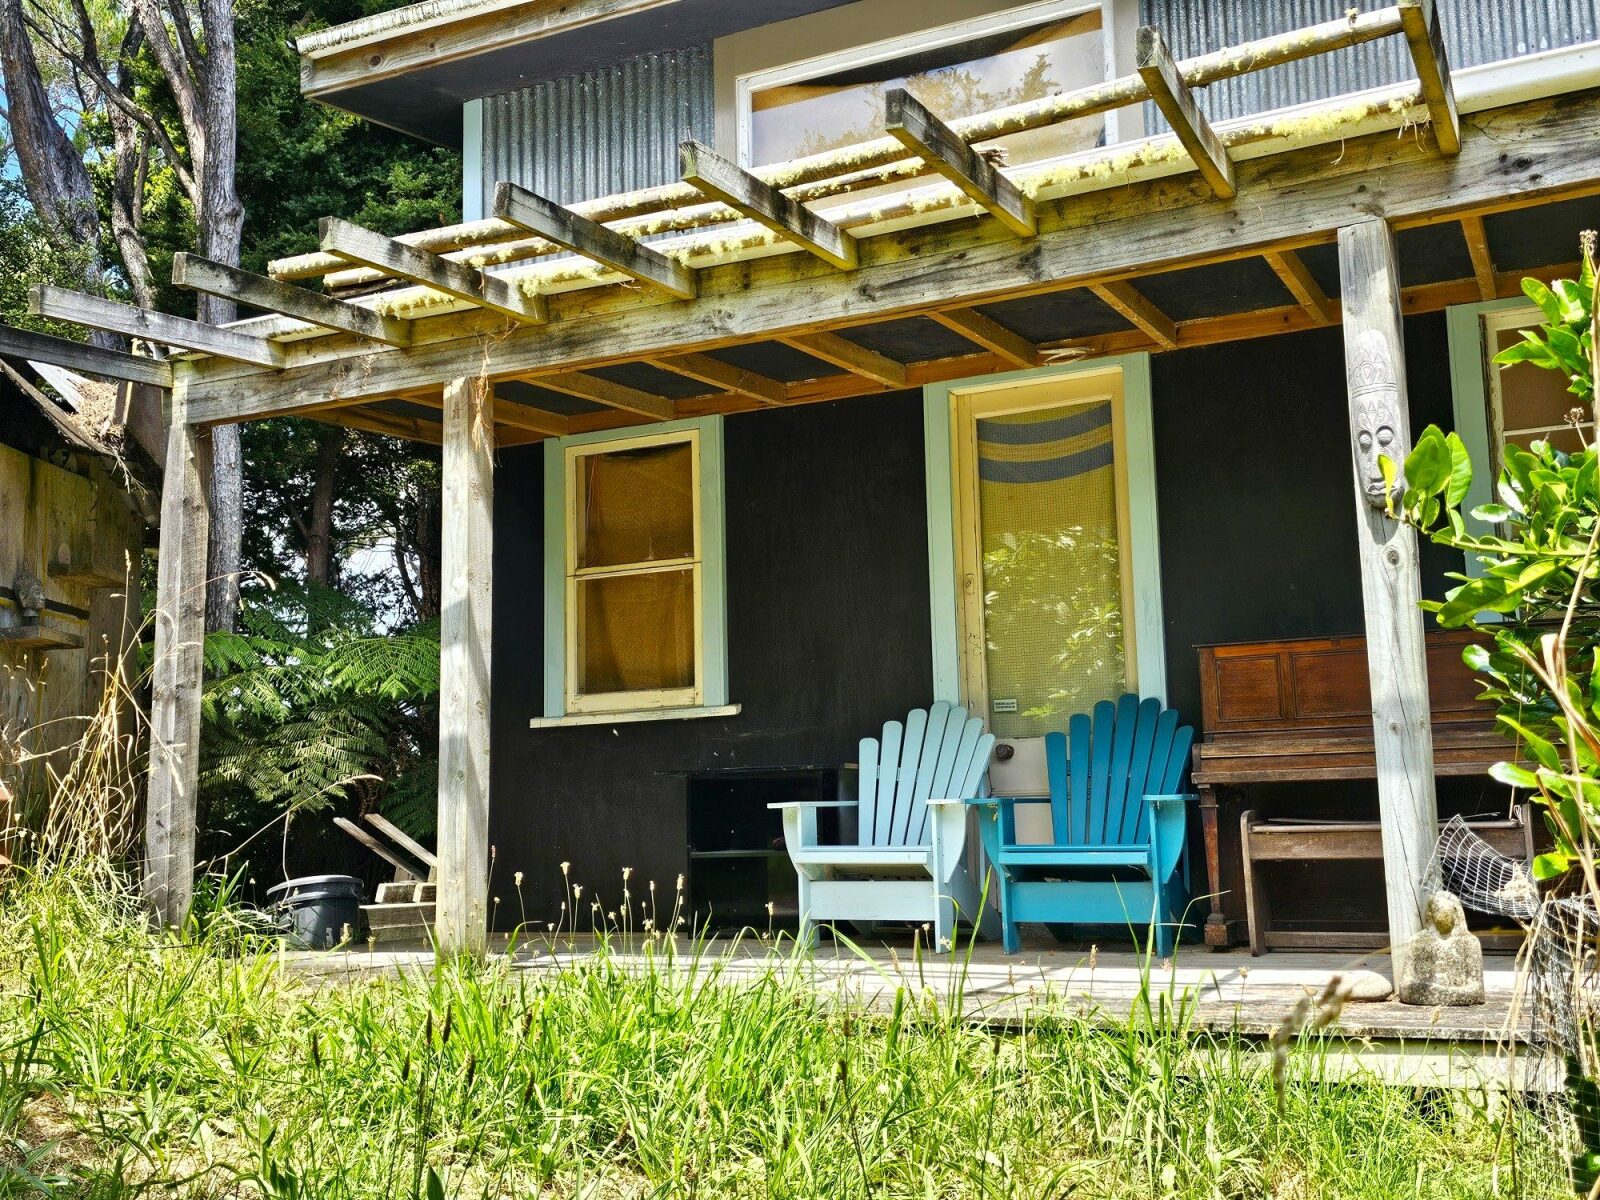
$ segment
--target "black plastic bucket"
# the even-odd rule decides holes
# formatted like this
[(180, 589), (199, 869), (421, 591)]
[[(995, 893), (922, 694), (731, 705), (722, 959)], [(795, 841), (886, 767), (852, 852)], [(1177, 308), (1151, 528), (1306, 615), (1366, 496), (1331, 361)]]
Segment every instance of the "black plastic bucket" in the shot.
[(267, 892), (270, 908), (277, 916), (285, 938), (294, 947), (304, 949), (330, 949), (345, 942), (357, 940), (361, 933), (361, 907), (364, 897), (363, 884), (358, 878), (342, 875), (323, 875), (293, 879), (269, 888)]

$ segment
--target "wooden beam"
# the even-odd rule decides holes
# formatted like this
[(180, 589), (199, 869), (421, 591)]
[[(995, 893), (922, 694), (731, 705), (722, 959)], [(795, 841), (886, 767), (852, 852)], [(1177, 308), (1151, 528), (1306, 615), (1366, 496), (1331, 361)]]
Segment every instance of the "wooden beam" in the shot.
[(167, 388), (172, 386), (171, 366), (162, 361), (95, 346), (60, 337), (23, 330), (0, 324), (0, 355), (45, 363), (69, 370), (103, 378)]
[(905, 365), (836, 334), (821, 332), (810, 334), (786, 336), (779, 339), (786, 344), (805, 353), (891, 388), (903, 388), (908, 384)]
[(961, 335), (975, 344), (992, 351), (1017, 366), (1034, 367), (1043, 364), (1043, 355), (1037, 346), (977, 310), (970, 308), (931, 310), (927, 315), (933, 320)]
[(494, 452), (492, 390), (479, 375), (456, 378), (445, 388), (441, 513), (441, 590), (438, 803), (438, 875), (436, 935), (441, 953), (481, 955), (485, 947), (489, 913), (490, 717), (491, 687)]
[(501, 180), (497, 183), (493, 210), (496, 217), (679, 298), (692, 299), (699, 293), (694, 270), (650, 247), (515, 184)]
[[(491, 413), (496, 425), (547, 436), (565, 436), (570, 430), (570, 419), (564, 415), (513, 401), (496, 395), (492, 400)], [(443, 396), (423, 394), (408, 400), (412, 403), (442, 409)]]
[(1448, 157), (1459, 154), (1462, 146), (1459, 119), (1445, 44), (1434, 0), (1399, 0), (1398, 7), (1404, 32), (1427, 106), (1439, 151)]
[(1171, 349), (1177, 346), (1177, 331), (1175, 322), (1126, 281), (1115, 281), (1102, 284), (1094, 284), (1089, 288), (1096, 296), (1153, 339), (1164, 348)]
[(787, 387), (783, 382), (733, 365), (705, 354), (687, 354), (654, 357), (644, 360), (654, 366), (738, 395), (743, 395), (767, 405), (781, 405), (787, 401)]
[(347, 406), (306, 413), (307, 418), (352, 429), (434, 445), (442, 444), (442, 428), (439, 423), (371, 408), (356, 406)]
[(1200, 173), (1218, 197), (1230, 200), (1237, 192), (1233, 166), (1224, 147), (1196, 103), (1192, 92), (1180, 73), (1158, 29), (1143, 25), (1136, 34), (1136, 70), (1148, 89), (1151, 97), (1194, 162)]
[(674, 402), (668, 398), (616, 383), (599, 376), (570, 372), (564, 372), (529, 378), (528, 383), (660, 421), (671, 420), (676, 415)]
[(334, 816), (333, 823), (370, 851), (393, 866), (402, 876), (417, 880), (425, 880), (428, 874), (427, 869), (414, 860), (406, 858), (354, 822), (343, 816)]
[(180, 251), (173, 258), (172, 284), (230, 300), (239, 305), (275, 312), (329, 329), (350, 333), (391, 346), (404, 347), (411, 342), (411, 323), (273, 279)]
[(529, 296), (507, 280), (408, 245), (340, 219), (327, 216), (319, 225), (322, 251), (491, 310), (520, 322), (538, 324), (548, 319), (546, 300), (540, 295)]
[(69, 322), (175, 348), (207, 354), (252, 365), (276, 368), (283, 365), (283, 349), (263, 339), (196, 321), (146, 310), (51, 285), (36, 285), (30, 291), (29, 312), (36, 315)]
[(1495, 266), (1489, 245), (1484, 220), (1480, 215), (1468, 215), (1461, 218), (1461, 226), (1480, 291), (1481, 299), (1487, 301), (1498, 298), (1498, 289)]
[(696, 142), (688, 141), (681, 144), (682, 179), (706, 196), (724, 203), (844, 271), (854, 269), (859, 262), (855, 237), (816, 214), (772, 186)]
[(1311, 274), (1298, 254), (1291, 250), (1269, 251), (1263, 257), (1284, 285), (1310, 316), (1320, 324), (1331, 324), (1336, 318), (1333, 303)]
[(894, 88), (886, 97), (886, 131), (1018, 236), (1030, 237), (1037, 233), (1037, 222), (1032, 201), (989, 159), (977, 151), (903, 88)]
[(192, 896), (195, 851), (207, 569), (211, 459), (209, 434), (189, 424), (186, 391), (181, 384), (173, 393), (162, 486), (150, 724), (148, 780), (146, 804), (144, 895), (155, 921), (166, 928), (183, 924)]
[[(1443, 160), (1426, 141), (1380, 133), (1348, 140), (1336, 165), (1324, 145), (1237, 163), (1241, 188), (1254, 196), (1247, 206), (1198, 201), (1192, 180), (1181, 177), (1052, 201), (1049, 222), (1037, 238), (1023, 241), (991, 222), (971, 222), (874, 238), (870, 269), (846, 273), (790, 255), (742, 263), (702, 279), (707, 294), (691, 304), (663, 303), (658, 296), (612, 289), (609, 299), (579, 305), (553, 329), (514, 329), (495, 342), (490, 371), (495, 379), (529, 378), (550, 370), (587, 369), (657, 355), (701, 351), (793, 333), (920, 315), (933, 306), (982, 304), (1226, 261), (1329, 242), (1338, 226), (1380, 210), (1397, 229), (1457, 220), (1466, 212), (1499, 212), (1600, 194), (1600, 173), (1593, 150), (1600, 94), (1580, 93), (1466, 116), (1462, 155)], [(482, 357), (480, 329), (395, 352), (366, 347), (274, 374), (233, 372), (202, 363), (192, 389), (198, 419), (210, 422), (250, 419), (341, 399), (361, 399), (437, 387)]]
[(1401, 463), (1411, 446), (1399, 284), (1391, 229), (1380, 219), (1368, 219), (1339, 230), (1339, 253), (1349, 411), (1355, 470), (1354, 480), (1390, 941), (1397, 951), (1421, 928), (1426, 874), (1434, 853), (1437, 819), (1417, 536), (1411, 527), (1388, 517), (1384, 507), (1387, 489), (1378, 467), (1379, 452)]

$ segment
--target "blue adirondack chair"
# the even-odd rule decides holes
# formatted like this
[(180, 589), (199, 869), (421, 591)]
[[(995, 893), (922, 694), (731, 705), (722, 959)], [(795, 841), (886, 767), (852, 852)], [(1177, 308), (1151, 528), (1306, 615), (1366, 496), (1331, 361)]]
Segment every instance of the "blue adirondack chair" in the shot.
[[(856, 798), (772, 804), (783, 813), (786, 846), (797, 872), (801, 943), (810, 945), (817, 922), (848, 920), (852, 922), (906, 921), (930, 924), (934, 945), (949, 944), (958, 916), (976, 922), (981, 894), (966, 868), (967, 799), (981, 795), (994, 737), (964, 708), (939, 701), (928, 710), (913, 710), (904, 722), (888, 721), (880, 738), (863, 738), (859, 745), (858, 782)], [(858, 837), (852, 845), (823, 845), (818, 838), (818, 809), (828, 807), (857, 809)]]
[(1156, 700), (1127, 695), (1097, 704), (1092, 715), (1071, 716), (1066, 735), (1055, 731), (1045, 736), (1052, 830), (1050, 844), (1018, 844), (1014, 807), (1039, 799), (995, 798), (968, 801), (986, 807), (980, 826), (984, 848), (998, 878), (1004, 950), (1019, 951), (1018, 922), (1152, 926), (1157, 956), (1170, 957), (1188, 899), (1183, 860), (1189, 803), (1197, 797), (1182, 792), (1194, 732)]

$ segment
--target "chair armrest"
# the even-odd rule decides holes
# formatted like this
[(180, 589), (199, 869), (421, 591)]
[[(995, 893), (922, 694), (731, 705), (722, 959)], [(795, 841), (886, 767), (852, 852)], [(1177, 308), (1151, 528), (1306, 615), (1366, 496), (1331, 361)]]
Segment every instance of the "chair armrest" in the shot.
[(988, 799), (972, 798), (948, 797), (944, 798), (930, 798), (925, 801), (926, 805), (931, 808), (938, 807), (952, 807), (966, 805), (976, 805), (990, 803)]
[(1011, 806), (1019, 804), (1047, 804), (1051, 802), (1049, 796), (1026, 797), (991, 797), (969, 798), (961, 800), (939, 801), (929, 801), (930, 804), (939, 803), (960, 803), (977, 807), (990, 807)]
[(1153, 806), (1158, 808), (1198, 801), (1198, 794), (1192, 793), (1170, 794), (1146, 795), (1145, 799)]
[(860, 802), (856, 799), (832, 800), (822, 800), (804, 800), (769, 803), (766, 807), (770, 810), (774, 810), (834, 808), (846, 808), (857, 807)]

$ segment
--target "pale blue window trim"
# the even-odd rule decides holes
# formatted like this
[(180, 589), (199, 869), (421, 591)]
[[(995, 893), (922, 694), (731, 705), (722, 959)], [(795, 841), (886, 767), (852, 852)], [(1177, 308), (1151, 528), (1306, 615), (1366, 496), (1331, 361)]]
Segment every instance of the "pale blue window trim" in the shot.
[(933, 698), (962, 703), (958, 638), (959, 589), (956, 577), (952, 449), (953, 423), (951, 391), (1047, 379), (1118, 367), (1122, 374), (1124, 446), (1134, 599), (1133, 625), (1136, 675), (1140, 694), (1165, 702), (1167, 669), (1161, 580), (1150, 360), (1149, 353), (1136, 353), (1071, 364), (966, 378), (924, 387), (924, 429), (932, 649)]
[[(729, 705), (726, 603), (727, 596), (723, 417), (710, 416), (544, 440), (544, 546), (543, 569), (544, 615), (544, 719), (567, 718), (565, 707), (566, 651), (566, 451), (569, 447), (595, 445), (638, 437), (642, 433), (654, 435), (698, 430), (700, 462), (702, 661), (703, 699), (695, 709), (657, 710), (655, 715), (667, 720), (676, 715), (702, 715)], [(623, 718), (623, 713), (602, 714), (597, 720)]]
[[(1473, 480), (1462, 507), (1464, 513), (1494, 500), (1494, 457), (1491, 444), (1490, 407), (1487, 373), (1491, 368), (1488, 358), (1483, 319), (1484, 315), (1531, 305), (1524, 296), (1453, 306), (1446, 308), (1447, 338), (1455, 432), (1465, 445), (1473, 468)], [(1466, 574), (1480, 576), (1482, 568), (1475, 554), (1464, 555)], [(1490, 531), (1486, 525), (1466, 515), (1465, 522), (1469, 533), (1477, 536)]]
[(463, 104), (462, 185), (462, 215), (464, 221), (481, 220), (484, 215), (483, 170), (483, 100), (475, 99)]

